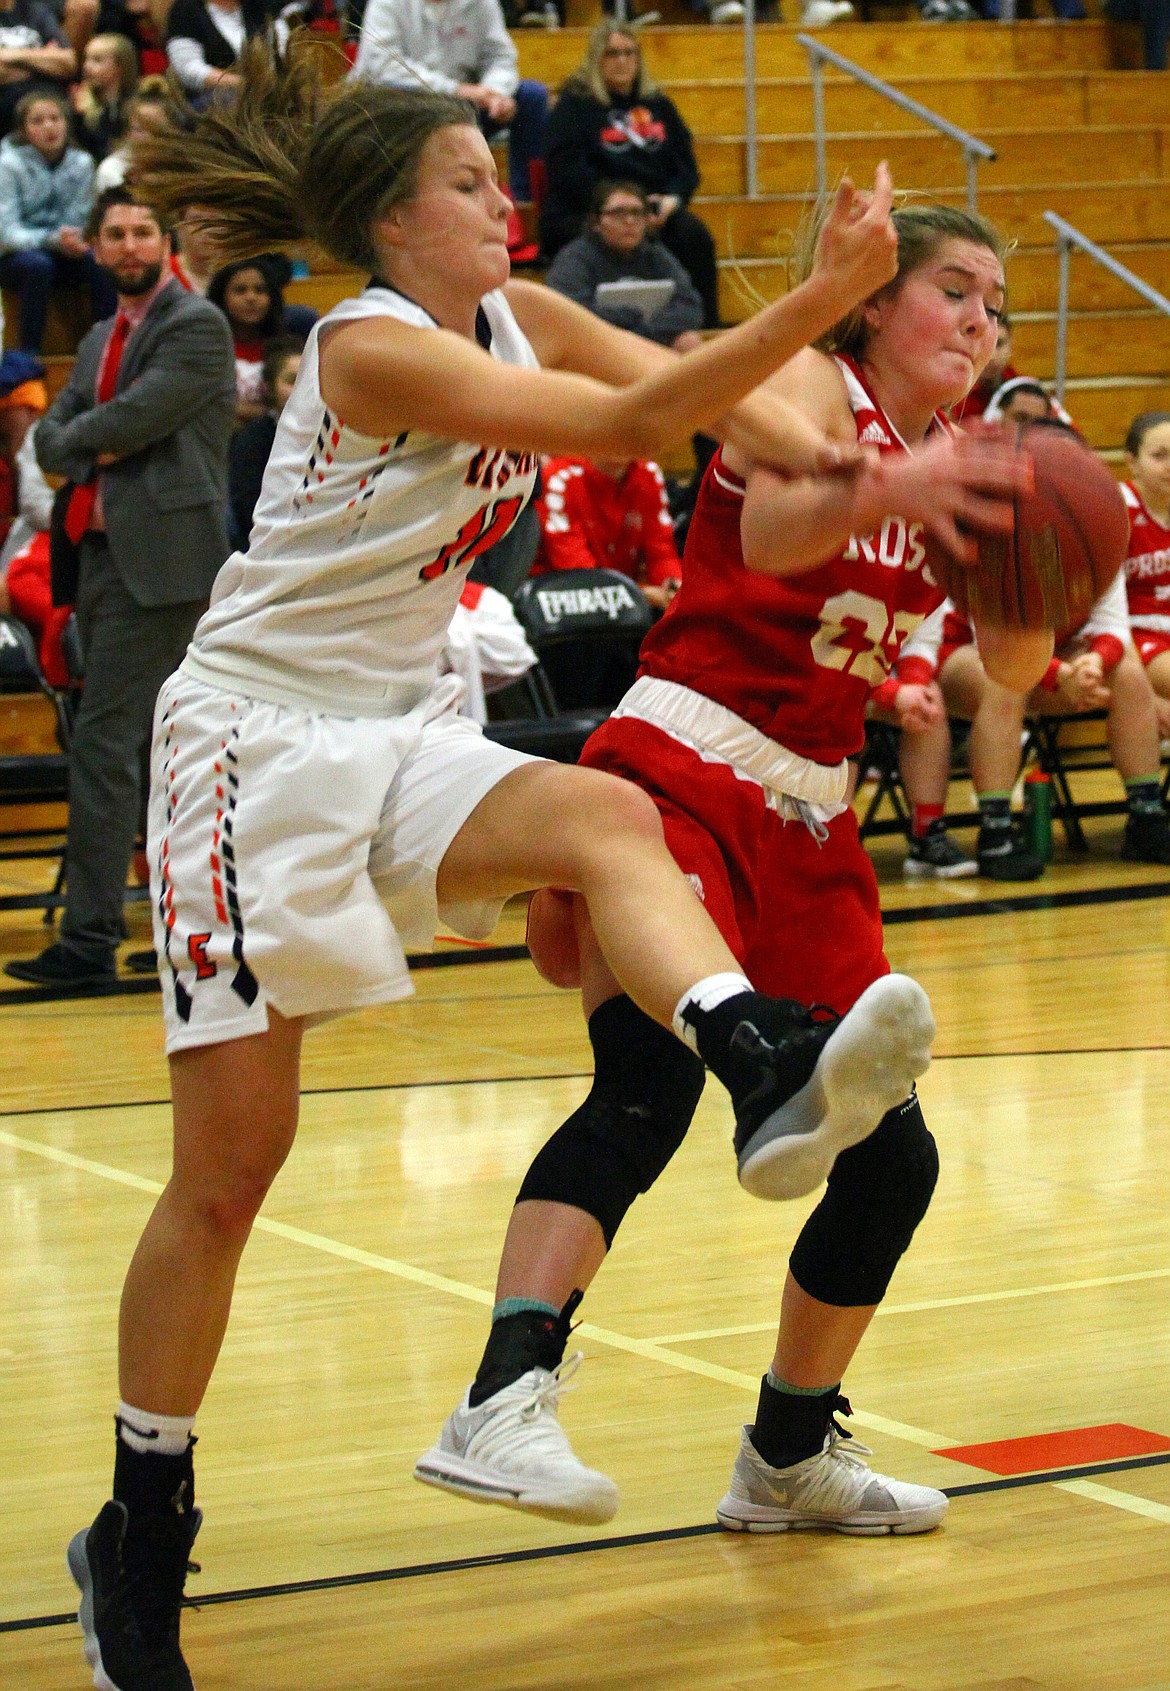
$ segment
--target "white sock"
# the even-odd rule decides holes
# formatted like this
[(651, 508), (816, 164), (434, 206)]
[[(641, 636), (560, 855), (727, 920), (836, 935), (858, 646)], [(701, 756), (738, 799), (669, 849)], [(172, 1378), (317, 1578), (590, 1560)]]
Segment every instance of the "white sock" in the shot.
[(173, 1456), (184, 1455), (191, 1441), (195, 1417), (164, 1416), (141, 1410), (119, 1401), (117, 1412), (119, 1436), (130, 1448), (140, 1453)]
[(704, 978), (691, 987), (678, 1002), (672, 1017), (672, 1028), (678, 1037), (698, 1053), (696, 1030), (693, 1025), (684, 1015), (690, 1007), (702, 1013), (709, 1012), (727, 1000), (742, 993), (754, 991), (751, 984), (742, 974), (726, 972)]

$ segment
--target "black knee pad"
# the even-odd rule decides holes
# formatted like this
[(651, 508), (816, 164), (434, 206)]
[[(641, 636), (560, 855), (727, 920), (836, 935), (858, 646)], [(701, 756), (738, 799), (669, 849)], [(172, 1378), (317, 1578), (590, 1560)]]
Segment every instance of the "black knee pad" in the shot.
[(892, 1274), (928, 1207), (937, 1181), (939, 1163), (935, 1142), (925, 1124), (916, 1093), (886, 1114), (872, 1136), (839, 1155), (829, 1177), (826, 1192), (798, 1237), (789, 1262), (794, 1277), (803, 1290), (824, 1303), (840, 1306), (877, 1304), (885, 1294)]
[(567, 1204), (593, 1215), (601, 1226), (608, 1246), (637, 1194), (649, 1190), (683, 1141), (702, 1093), (705, 1075), (704, 1063), (669, 1031), (656, 1024), (623, 995), (602, 1004), (588, 1021), (595, 1062), (595, 1079), (590, 1094), (538, 1153), (526, 1176), (516, 1201), (541, 1200)]

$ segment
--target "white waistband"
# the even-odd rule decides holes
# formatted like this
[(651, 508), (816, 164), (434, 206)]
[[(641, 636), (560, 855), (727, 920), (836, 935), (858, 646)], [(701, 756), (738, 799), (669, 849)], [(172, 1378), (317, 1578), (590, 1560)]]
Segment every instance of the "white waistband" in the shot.
[(832, 766), (816, 764), (769, 738), (731, 711), (690, 688), (658, 678), (644, 676), (637, 679), (613, 713), (614, 717), (628, 716), (644, 720), (691, 747), (701, 755), (728, 763), (739, 776), (753, 781), (775, 796), (816, 808), (818, 821), (827, 821), (844, 811), (850, 769), (846, 760)]
[(1162, 633), (1170, 633), (1170, 615), (1163, 615), (1155, 613), (1144, 616), (1130, 616), (1131, 629), (1138, 630), (1144, 629), (1150, 631)]
[(203, 684), (295, 710), (347, 718), (394, 718), (408, 715), (435, 689), (433, 676), (430, 686), (388, 684), (382, 691), (362, 695), (319, 683), (316, 678), (271, 661), (245, 658), (234, 652), (228, 658), (189, 647), (181, 663), (181, 670)]

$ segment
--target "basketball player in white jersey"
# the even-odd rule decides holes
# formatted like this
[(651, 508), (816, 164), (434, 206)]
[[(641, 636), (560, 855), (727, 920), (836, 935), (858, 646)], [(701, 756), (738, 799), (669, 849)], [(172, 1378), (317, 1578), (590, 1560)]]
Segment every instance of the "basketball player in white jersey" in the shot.
[[(506, 530), (531, 492), (536, 451), (639, 457), (706, 426), (765, 456), (807, 467), (819, 433), (745, 397), (766, 375), (891, 275), (896, 258), (886, 171), (869, 197), (842, 191), (809, 283), (683, 361), (620, 334), (548, 291), (507, 282), (506, 201), (471, 110), (457, 99), (361, 86), (323, 97), (308, 58), (281, 69), (253, 42), (238, 105), (205, 113), (193, 134), (151, 138), (139, 158), (144, 193), (163, 214), (197, 201), (228, 259), (311, 237), (344, 266), (366, 268), (376, 283), (315, 327), (279, 426), (247, 556), (228, 560), (185, 662), (159, 694), (149, 835), (175, 1119), (173, 1173), (138, 1246), (123, 1292), (114, 1498), (69, 1547), (95, 1683), (121, 1691), (191, 1691), (179, 1641), (179, 1605), (199, 1513), (193, 1508), (192, 1425), (223, 1339), (237, 1266), (257, 1210), (291, 1146), (297, 1124), (299, 1044), (307, 1021), (408, 993), (404, 946), (430, 942), (439, 916), (466, 935), (486, 933), (509, 895), (552, 884), (581, 895), (614, 978), (654, 1021), (702, 1026), (711, 1067), (732, 1079), (732, 1039), (769, 1002), (756, 994), (669, 855), (651, 801), (613, 776), (527, 759), (490, 743), (455, 713), (459, 683), (436, 677), (436, 661), (472, 557)], [(926, 1064), (933, 1023), (921, 989), (895, 980), (882, 1017), (842, 1022), (846, 1043), (876, 1046), (891, 1097), (862, 1089), (852, 1104), (877, 1120)], [(792, 1088), (785, 1054), (768, 1046), (733, 1090), (743, 1131), (783, 1140)], [(940, 478), (940, 509), (962, 502), (965, 473)], [(1015, 472), (990, 454), (982, 478), (1003, 488)]]

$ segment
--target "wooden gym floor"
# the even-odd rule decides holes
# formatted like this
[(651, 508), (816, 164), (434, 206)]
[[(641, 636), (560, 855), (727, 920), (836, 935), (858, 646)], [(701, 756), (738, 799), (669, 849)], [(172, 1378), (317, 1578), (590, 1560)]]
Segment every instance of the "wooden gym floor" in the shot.
[[(588, 1052), (574, 1004), (509, 953), (442, 945), (411, 1003), (347, 1018), (308, 1036), (302, 1135), (248, 1248), (227, 1347), (200, 1420), (199, 1500), (206, 1513), (184, 1636), (199, 1691), (334, 1691), (781, 1687), (805, 1691), (1168, 1691), (1170, 1551), (1170, 1245), (1170, 874), (1116, 862), (1117, 819), (1092, 824), (1089, 859), (1059, 858), (1038, 886), (903, 887), (895, 845), (878, 846), (891, 960), (929, 988), (941, 1028), (935, 1063), (920, 1089), (944, 1164), (937, 1198), (847, 1381), (856, 1429), (888, 1472), (953, 1490), (945, 1527), (918, 1539), (721, 1535), (712, 1518), (766, 1362), (787, 1251), (809, 1205), (760, 1206), (735, 1186), (726, 1103), (712, 1081), (687, 1144), (655, 1191), (636, 1207), (584, 1308), (583, 1366), (562, 1413), (581, 1456), (616, 1476), (623, 1506), (610, 1527), (578, 1530), (473, 1505), (414, 1484), (410, 1469), (467, 1383), (482, 1344), (500, 1237), (529, 1156), (584, 1091)], [(0, 1510), (0, 1686), (56, 1691), (86, 1684), (63, 1546), (106, 1497), (111, 1450), (116, 1306), (124, 1267), (168, 1164), (168, 1108), (157, 999), (149, 989), (64, 1005), (0, 990)], [(2, 917), (2, 955), (33, 951), (44, 938), (35, 913)], [(3, 865), (5, 892), (43, 881), (44, 865)], [(522, 919), (510, 911), (494, 945), (519, 947)], [(136, 944), (147, 944), (144, 906), (130, 907)]]

